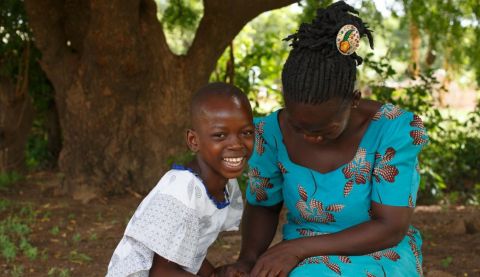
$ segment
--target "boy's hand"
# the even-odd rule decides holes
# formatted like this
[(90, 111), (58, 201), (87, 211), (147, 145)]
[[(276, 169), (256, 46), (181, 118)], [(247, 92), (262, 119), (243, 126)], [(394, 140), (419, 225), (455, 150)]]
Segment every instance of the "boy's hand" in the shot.
[(214, 273), (211, 277), (245, 277), (249, 276), (249, 273), (254, 264), (252, 263), (247, 262), (243, 261), (238, 261), (238, 262), (231, 264), (226, 265), (216, 268), (215, 272)]
[(295, 268), (302, 259), (302, 252), (300, 247), (293, 241), (284, 241), (268, 249), (259, 259), (252, 270), (249, 276), (256, 277), (275, 277), (273, 276), (285, 277), (289, 274), (292, 269)]

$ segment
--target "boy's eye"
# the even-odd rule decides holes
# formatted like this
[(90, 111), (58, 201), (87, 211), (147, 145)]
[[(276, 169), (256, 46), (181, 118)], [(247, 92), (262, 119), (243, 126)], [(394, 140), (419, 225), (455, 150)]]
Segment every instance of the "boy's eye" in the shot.
[(215, 138), (224, 138), (225, 136), (225, 134), (223, 133), (214, 133), (212, 136)]
[(248, 136), (252, 136), (254, 133), (254, 131), (252, 130), (247, 130), (243, 132), (243, 135)]

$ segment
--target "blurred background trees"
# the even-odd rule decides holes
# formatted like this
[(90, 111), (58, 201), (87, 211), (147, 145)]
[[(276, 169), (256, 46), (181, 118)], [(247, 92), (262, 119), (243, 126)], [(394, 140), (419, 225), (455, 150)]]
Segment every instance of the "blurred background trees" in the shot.
[[(186, 104), (193, 90), (208, 80), (229, 82), (241, 87), (248, 95), (256, 114), (265, 114), (282, 106), (280, 72), (288, 53), (288, 43), (282, 40), (297, 29), (299, 23), (313, 19), (316, 9), (333, 1), (307, 0), (265, 13), (261, 12), (287, 5), (289, 1), (261, 7), (249, 14), (238, 8), (219, 5), (221, 1), (175, 0), (139, 1), (136, 7), (117, 11), (114, 2), (102, 7), (80, 1), (64, 1), (28, 2), (27, 15), (23, 1), (5, 0), (0, 5), (0, 167), (4, 180), (26, 168), (31, 171), (57, 168), (66, 175), (65, 181), (82, 180), (75, 184), (89, 183), (107, 193), (120, 192), (126, 187), (145, 192), (168, 161), (182, 159), (181, 130), (185, 125)], [(419, 201), (426, 203), (436, 202), (477, 204), (480, 200), (480, 111), (478, 85), (480, 81), (480, 4), (476, 0), (453, 1), (435, 0), (417, 1), (407, 0), (373, 1), (346, 1), (355, 6), (374, 32), (375, 51), (363, 46), (359, 51), (366, 61), (359, 68), (358, 85), (365, 97), (397, 104), (420, 115), (426, 124), (431, 140), (421, 156), (422, 183)], [(134, 13), (138, 16), (132, 22), (119, 22)], [(97, 126), (91, 126), (89, 121), (97, 121)], [(46, 32), (48, 25), (57, 28)], [(42, 10), (49, 4), (49, 12)]]

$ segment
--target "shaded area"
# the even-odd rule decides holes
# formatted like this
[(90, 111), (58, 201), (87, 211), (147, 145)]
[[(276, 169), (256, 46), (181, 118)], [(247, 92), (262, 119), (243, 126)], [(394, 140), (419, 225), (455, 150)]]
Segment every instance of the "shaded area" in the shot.
[[(0, 256), (0, 276), (11, 276), (20, 271), (25, 276), (104, 276), (110, 258), (116, 245), (120, 239), (130, 217), (141, 200), (141, 196), (134, 193), (122, 196), (100, 199), (86, 206), (67, 197), (60, 196), (53, 198), (61, 176), (48, 172), (43, 172), (31, 176), (16, 185), (0, 191), (0, 251), (5, 255), (5, 235), (12, 240), (21, 240), (15, 256), (7, 260), (4, 256)], [(451, 274), (455, 276), (478, 276), (480, 272), (480, 264), (478, 260), (480, 253), (480, 211), (479, 207), (451, 206), (421, 206), (416, 209), (413, 221), (414, 225), (421, 230), (424, 238), (424, 270), (427, 276), (441, 276), (438, 274)], [(230, 232), (221, 235), (209, 252), (209, 258), (216, 265), (232, 262), (237, 258), (241, 239), (239, 232)], [(15, 228), (23, 231), (23, 235), (16, 233)], [(12, 229), (7, 226), (18, 226)], [(278, 232), (276, 239), (280, 239)]]

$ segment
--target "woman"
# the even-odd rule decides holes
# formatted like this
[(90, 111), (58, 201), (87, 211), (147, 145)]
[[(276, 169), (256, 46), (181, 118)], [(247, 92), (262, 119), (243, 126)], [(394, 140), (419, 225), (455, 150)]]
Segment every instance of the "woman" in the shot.
[[(419, 117), (392, 105), (362, 99), (359, 91), (354, 90), (356, 67), (363, 61), (355, 52), (361, 37), (366, 36), (373, 48), (372, 35), (354, 9), (343, 2), (338, 2), (324, 9), (320, 9), (315, 20), (310, 24), (302, 24), (298, 32), (287, 39), (292, 41), (292, 49), (282, 71), (283, 93), (286, 107), (263, 118), (256, 118), (256, 142), (254, 154), (250, 160), (249, 183), (247, 190), (247, 205), (243, 220), (242, 245), (239, 260), (236, 264), (224, 267), (220, 275), (234, 276), (238, 271), (255, 276), (422, 276), (421, 238), (418, 231), (410, 225), (419, 183), (417, 155), (428, 139)], [(276, 230), (279, 214), (283, 204), (288, 211), (287, 221), (283, 228), (283, 241), (268, 249)]]

